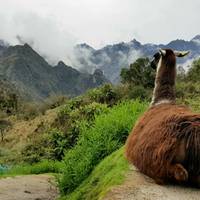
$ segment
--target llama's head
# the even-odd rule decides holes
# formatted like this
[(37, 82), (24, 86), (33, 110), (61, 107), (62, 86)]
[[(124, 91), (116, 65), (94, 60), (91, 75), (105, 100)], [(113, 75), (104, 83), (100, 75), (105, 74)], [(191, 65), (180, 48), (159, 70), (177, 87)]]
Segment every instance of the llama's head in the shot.
[(167, 102), (174, 103), (175, 101), (175, 88), (174, 90), (176, 75), (176, 57), (183, 57), (189, 53), (189, 51), (174, 51), (170, 49), (160, 49), (159, 52), (155, 54), (153, 59), (151, 62), (151, 67), (157, 70), (156, 74), (155, 83), (151, 106), (152, 105), (160, 104), (160, 102)]
[(151, 62), (151, 66), (153, 69), (157, 69), (158, 65), (160, 60), (162, 60), (162, 61), (164, 65), (162, 65), (161, 61), (160, 64), (162, 66), (167, 66), (165, 65), (171, 66), (175, 66), (176, 61), (176, 57), (182, 57), (186, 56), (189, 52), (190, 51), (174, 51), (170, 49), (160, 49), (156, 54), (155, 53)]

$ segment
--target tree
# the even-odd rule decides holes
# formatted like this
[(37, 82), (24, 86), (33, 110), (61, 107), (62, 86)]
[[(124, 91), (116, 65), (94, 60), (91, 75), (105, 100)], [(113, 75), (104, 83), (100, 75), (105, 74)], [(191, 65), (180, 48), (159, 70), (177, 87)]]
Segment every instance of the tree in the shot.
[(129, 68), (123, 68), (120, 75), (121, 77), (122, 83), (127, 83), (131, 85), (139, 86), (140, 85), (146, 88), (152, 88), (154, 87), (155, 71), (151, 68), (149, 59), (147, 58), (139, 58), (132, 64), (130, 64)]
[(184, 68), (182, 67), (184, 66), (178, 66), (177, 69), (177, 81), (184, 81), (186, 76), (186, 72)]
[(186, 76), (186, 79), (189, 81), (195, 82), (199, 82), (200, 81), (199, 76), (200, 78), (200, 59), (196, 60), (193, 62), (191, 67), (188, 72)]
[(4, 140), (5, 132), (7, 129), (8, 128), (12, 125), (11, 124), (9, 121), (5, 120), (0, 120), (0, 129), (1, 141), (3, 141)]

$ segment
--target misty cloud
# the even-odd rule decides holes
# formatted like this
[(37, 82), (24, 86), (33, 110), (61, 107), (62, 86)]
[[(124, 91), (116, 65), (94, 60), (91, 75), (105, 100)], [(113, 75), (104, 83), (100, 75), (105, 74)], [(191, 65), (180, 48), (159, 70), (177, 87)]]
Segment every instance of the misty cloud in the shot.
[[(63, 60), (68, 64), (72, 64), (75, 62), (71, 54), (73, 46), (78, 43), (85, 42), (96, 48), (99, 48), (105, 45), (125, 41), (129, 41), (135, 38), (144, 43), (150, 42), (157, 43), (166, 43), (176, 38), (182, 38), (188, 40), (200, 32), (200, 26), (198, 26), (200, 20), (199, 16), (200, 4), (200, 0), (194, 0), (190, 1), (186, 0), (170, 0), (166, 1), (154, 0), (149, 1), (139, 0), (60, 0), (56, 1), (42, 0), (1, 0), (0, 9), (0, 38), (7, 41), (12, 44), (17, 44), (27, 42), (32, 44), (33, 48), (47, 58), (51, 63), (55, 63), (59, 60)], [(129, 55), (131, 60), (134, 54)]]
[[(9, 33), (6, 37), (5, 33), (0, 32), (0, 38), (2, 37), (6, 39), (9, 43), (14, 44), (20, 44), (27, 43), (29, 44), (42, 55), (51, 63), (55, 63), (61, 60), (65, 61), (68, 64), (72, 64), (70, 59), (70, 55), (74, 46), (76, 42), (75, 38), (67, 32), (61, 29), (53, 18), (44, 18), (32, 13), (22, 13), (14, 15), (9, 21), (10, 25), (5, 31)], [(16, 29), (13, 31), (13, 27)]]

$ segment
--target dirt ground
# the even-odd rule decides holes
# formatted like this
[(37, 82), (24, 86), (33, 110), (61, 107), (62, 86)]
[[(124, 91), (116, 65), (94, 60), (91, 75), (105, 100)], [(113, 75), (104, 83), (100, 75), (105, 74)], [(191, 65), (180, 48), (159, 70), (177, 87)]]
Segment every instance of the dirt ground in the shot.
[(27, 175), (25, 176), (20, 176), (4, 178), (0, 179), (0, 200), (54, 200), (59, 196), (58, 191), (55, 184), (54, 177), (49, 175)]
[(186, 187), (182, 187), (173, 185), (165, 185), (163, 186), (155, 184), (153, 180), (147, 177), (140, 173), (133, 167), (131, 167), (131, 169), (127, 176), (126, 180), (125, 180), (124, 184), (121, 185), (113, 188), (106, 196), (103, 200), (200, 200), (200, 189)]

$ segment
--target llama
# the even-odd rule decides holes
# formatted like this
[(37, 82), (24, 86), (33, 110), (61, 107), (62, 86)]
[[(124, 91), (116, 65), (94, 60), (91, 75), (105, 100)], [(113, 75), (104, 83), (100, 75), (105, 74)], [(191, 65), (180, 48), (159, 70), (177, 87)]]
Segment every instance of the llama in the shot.
[(190, 109), (185, 106), (176, 105), (175, 98), (176, 59), (176, 56), (182, 57), (188, 54), (190, 52), (179, 52), (169, 49), (165, 49), (154, 55), (154, 59), (151, 63), (151, 67), (156, 68), (157, 74), (156, 72), (155, 87), (153, 93), (152, 101), (150, 107), (139, 120), (133, 129), (126, 142), (125, 153), (128, 160), (138, 168), (141, 172), (154, 179), (159, 184), (163, 184), (171, 182), (182, 184), (187, 183), (200, 187), (200, 114), (193, 113)]

